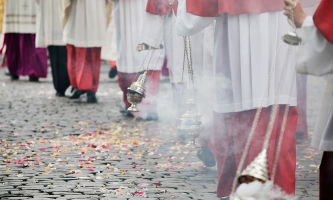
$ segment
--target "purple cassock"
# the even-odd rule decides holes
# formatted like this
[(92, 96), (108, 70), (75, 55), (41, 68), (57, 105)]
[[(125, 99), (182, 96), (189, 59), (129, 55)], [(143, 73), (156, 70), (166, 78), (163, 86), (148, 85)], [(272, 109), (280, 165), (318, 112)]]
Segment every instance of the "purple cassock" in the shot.
[(47, 76), (47, 52), (46, 48), (35, 48), (35, 34), (10, 33), (5, 33), (4, 44), (6, 47), (5, 57), (5, 61), (8, 67), (9, 72), (13, 75), (20, 76), (32, 76), (40, 78), (43, 78)]

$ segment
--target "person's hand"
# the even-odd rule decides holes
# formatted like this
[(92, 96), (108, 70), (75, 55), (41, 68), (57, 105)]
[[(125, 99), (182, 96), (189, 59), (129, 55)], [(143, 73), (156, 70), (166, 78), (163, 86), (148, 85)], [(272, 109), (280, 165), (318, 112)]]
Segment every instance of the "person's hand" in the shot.
[(295, 25), (297, 28), (302, 27), (302, 25), (304, 21), (307, 16), (298, 0), (284, 0), (285, 5), (284, 8), (285, 11), (284, 14), (285, 15), (290, 19), (292, 20), (292, 16), (291, 13), (293, 10), (293, 16)]

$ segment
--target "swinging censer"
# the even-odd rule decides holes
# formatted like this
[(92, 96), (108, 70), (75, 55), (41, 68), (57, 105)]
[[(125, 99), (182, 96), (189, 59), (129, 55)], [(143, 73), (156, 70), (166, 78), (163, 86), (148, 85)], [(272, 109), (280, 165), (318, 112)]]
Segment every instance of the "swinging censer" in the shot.
[(186, 104), (187, 105), (187, 109), (186, 113), (182, 115), (180, 119), (181, 121), (179, 126), (178, 127), (178, 131), (180, 135), (184, 135), (187, 140), (189, 138), (190, 142), (184, 146), (187, 148), (198, 148), (201, 146), (198, 144), (196, 144), (195, 140), (199, 137), (201, 132), (203, 131), (204, 127), (201, 121), (202, 116), (197, 112), (196, 105), (195, 96), (194, 79), (192, 63), (190, 38), (189, 36), (185, 36), (183, 37), (184, 41), (184, 59), (183, 64), (182, 83), (183, 81), (183, 77), (186, 58), (187, 60), (188, 66), (189, 82), (192, 86), (193, 99), (189, 99)]
[(147, 81), (147, 71), (146, 71), (141, 75), (140, 75), (137, 81), (133, 82), (129, 88), (128, 87), (127, 98), (128, 101), (131, 105), (127, 110), (131, 112), (139, 112), (139, 110), (137, 108), (137, 104), (140, 103), (145, 96), (146, 87), (145, 85)]
[[(279, 95), (282, 85), (284, 79), (283, 75), (280, 80), (278, 94), (275, 100), (275, 104), (273, 107), (268, 128), (264, 142), (263, 149), (255, 159), (240, 173), (240, 171), (244, 163), (247, 152), (249, 146), (249, 142), (252, 138), (255, 129), (258, 122), (259, 116), (262, 108), (259, 108), (256, 114), (252, 128), (246, 145), (245, 150), (242, 156), (240, 164), (237, 170), (237, 174), (233, 184), (232, 193), (229, 199), (232, 200), (257, 200), (252, 196), (242, 196), (235, 194), (235, 190), (237, 182), (240, 184), (246, 183), (250, 183), (256, 181), (264, 183), (270, 180), (273, 184), (275, 176), (280, 152), (282, 146), (283, 136), (285, 131), (287, 118), (289, 111), (289, 105), (286, 106), (284, 113), (282, 125), (278, 142), (277, 149), (276, 153), (274, 157), (273, 167), (271, 177), (268, 169), (268, 159), (267, 152), (272, 131), (275, 120), (277, 113)], [(296, 27), (294, 23), (293, 12), (293, 8), (290, 9), (291, 15), (291, 21), (288, 20), (293, 28), (293, 31), (289, 32), (282, 37), (282, 40), (286, 43), (290, 45), (301, 45), (302, 40), (296, 33)], [(287, 52), (287, 56), (286, 61), (288, 61), (291, 52), (291, 48), (289, 47)], [(294, 80), (292, 86), (290, 90), (290, 98), (294, 84)], [(285, 62), (284, 70), (286, 70), (287, 62)], [(267, 93), (268, 89), (267, 87), (265, 93)], [(294, 75), (295, 77), (295, 70)]]

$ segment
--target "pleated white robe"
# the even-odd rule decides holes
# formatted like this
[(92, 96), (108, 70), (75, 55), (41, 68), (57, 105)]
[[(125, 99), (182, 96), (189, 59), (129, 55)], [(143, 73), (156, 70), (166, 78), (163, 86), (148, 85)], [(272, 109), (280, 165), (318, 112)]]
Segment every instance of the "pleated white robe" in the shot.
[[(176, 18), (174, 15), (162, 16), (146, 13), (143, 30), (141, 37), (141, 42), (157, 48), (162, 44), (164, 44), (168, 63), (169, 75), (171, 83), (188, 82), (188, 67), (187, 60), (184, 64), (184, 40), (182, 36), (177, 35), (175, 25)], [(200, 82), (202, 81), (203, 76), (211, 76), (212, 72), (213, 44), (213, 35), (214, 22), (209, 27), (191, 37), (191, 42), (187, 45), (191, 46), (191, 50), (194, 75), (196, 80)], [(159, 30), (163, 30), (161, 34)]]
[(34, 0), (10, 0), (5, 2), (5, 8), (3, 26), (3, 33), (33, 33), (33, 35), (36, 31), (36, 4)]
[[(288, 46), (281, 41), (281, 36), (290, 30), (290, 26), (282, 12), (270, 12), (272, 13), (254, 14), (245, 14), (237, 16), (231, 16), (223, 14), (216, 18), (215, 33), (219, 37), (215, 37), (214, 46), (214, 79), (214, 111), (220, 113), (240, 112), (246, 110), (255, 109), (259, 107), (267, 107), (274, 104), (276, 99), (278, 87), (280, 80)], [(194, 35), (210, 24), (215, 18), (195, 16), (186, 12), (186, 1), (180, 1), (178, 9), (177, 27), (179, 35)], [(280, 94), (278, 104), (289, 104), (292, 106), (296, 106), (296, 86), (294, 74), (295, 62), (295, 52), (293, 51), (288, 64), (286, 74)], [(275, 64), (275, 69), (270, 81), (269, 90), (267, 95), (263, 95), (268, 82), (269, 72)], [(278, 50), (280, 44), (280, 50), (275, 63), (274, 61)]]
[(62, 40), (63, 33), (62, 30), (61, 26), (59, 13), (58, 0), (50, 0), (46, 1), (40, 0), (36, 0), (37, 5), (36, 30), (36, 47), (46, 47), (50, 45), (64, 46), (65, 44)]
[(145, 10), (147, 2), (147, 0), (115, 0), (114, 3), (114, 15), (113, 15), (115, 22), (116, 29), (117, 51), (117, 71), (125, 73), (136, 73), (147, 69), (152, 70), (161, 70), (164, 59), (165, 54), (163, 50), (155, 50), (153, 53), (153, 50), (137, 52), (137, 46), (141, 43), (140, 38), (142, 32), (145, 14), (146, 14)]
[[(63, 20), (64, 27), (63, 34), (63, 40), (66, 44), (70, 44), (76, 47), (81, 47), (85, 48), (94, 47), (101, 47), (105, 45), (106, 41), (107, 19), (106, 7), (107, 7), (108, 0), (93, 0), (95, 1), (87, 0), (72, 0), (70, 1), (66, 0), (65, 2), (67, 7), (62, 8), (64, 13), (67, 14), (67, 9), (70, 11), (68, 16), (65, 16)], [(85, 23), (81, 23), (83, 19)]]

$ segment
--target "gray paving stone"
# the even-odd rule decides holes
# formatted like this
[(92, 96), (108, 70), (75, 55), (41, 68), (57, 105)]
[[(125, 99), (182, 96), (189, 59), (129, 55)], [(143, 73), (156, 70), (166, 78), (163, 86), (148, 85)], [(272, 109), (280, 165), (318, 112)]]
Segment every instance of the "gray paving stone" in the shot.
[[(175, 126), (172, 117), (162, 115), (170, 110), (171, 98), (170, 84), (166, 81), (160, 84), (161, 89), (159, 106), (160, 122), (135, 121), (123, 117), (119, 112), (122, 96), (116, 80), (108, 80), (107, 73), (110, 68), (104, 64), (101, 70), (101, 79), (97, 95), (100, 103), (95, 105), (86, 105), (84, 96), (81, 100), (73, 101), (63, 98), (54, 97), (54, 91), (50, 77), (37, 84), (28, 82), (26, 77), (20, 77), (20, 81), (11, 81), (3, 73), (3, 69), (0, 69), (0, 91), (2, 98), (0, 105), (0, 115), (6, 117), (0, 117), (0, 150), (7, 144), (10, 151), (6, 157), (0, 159), (0, 196), (4, 195), (4, 198), (61, 199), (143, 199), (142, 195), (131, 197), (128, 193), (137, 190), (147, 189), (148, 199), (207, 199), (211, 200), (218, 199), (215, 194), (217, 179), (217, 173), (215, 169), (193, 170), (193, 165), (189, 166), (183, 163), (199, 162), (194, 154), (185, 154), (176, 150), (169, 151), (176, 138)], [(318, 199), (318, 171), (311, 165), (320, 163), (321, 152), (310, 152), (309, 141), (305, 141), (297, 146), (297, 162), (301, 169), (297, 169), (297, 189), (296, 194), (302, 199)], [(312, 132), (319, 105), (323, 82), (309, 76), (308, 87), (308, 129)], [(120, 146), (109, 143), (113, 138), (134, 137), (134, 133), (145, 133), (140, 139), (146, 139), (146, 143), (132, 146), (130, 140)], [(112, 149), (85, 148), (89, 145), (95, 144), (95, 140), (98, 136), (97, 131), (101, 129), (111, 138), (104, 139)], [(17, 160), (27, 158), (26, 162), (21, 164), (7, 163), (3, 160), (13, 158)], [(127, 192), (123, 195), (109, 194), (121, 188)], [(77, 142), (88, 132), (93, 133), (91, 138)], [(154, 145), (154, 138), (158, 140), (162, 138), (167, 142)], [(13, 197), (14, 194), (31, 195), (22, 197)], [(51, 148), (53, 145), (64, 146), (59, 149)], [(49, 163), (54, 164), (54, 169), (47, 168)], [(120, 134), (114, 134), (118, 128), (122, 128)], [(138, 152), (142, 153), (141, 159), (136, 156)], [(166, 159), (174, 156), (178, 158), (173, 160)], [(30, 145), (18, 146), (22, 143), (29, 143)], [(181, 170), (173, 166), (184, 166)], [(12, 172), (5, 171), (8, 166)], [(89, 164), (81, 164), (90, 161), (94, 161)], [(139, 186), (145, 182), (144, 188)], [(118, 123), (115, 129), (113, 123)], [(155, 151), (154, 155), (147, 154)], [(158, 181), (163, 185), (157, 186)], [(87, 169), (92, 165), (94, 169)], [(19, 173), (24, 176), (18, 178)], [(167, 165), (159, 168), (158, 165)], [(1, 142), (3, 138), (8, 141)]]

